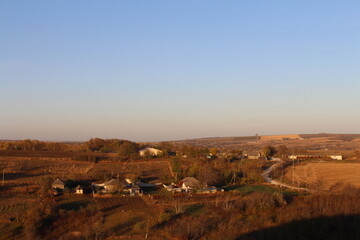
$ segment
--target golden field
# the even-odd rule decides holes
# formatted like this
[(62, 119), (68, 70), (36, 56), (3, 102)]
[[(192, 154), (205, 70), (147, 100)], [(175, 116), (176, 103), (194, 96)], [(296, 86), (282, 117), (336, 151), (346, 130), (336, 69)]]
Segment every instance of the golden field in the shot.
[(298, 165), (294, 167), (290, 166), (286, 169), (285, 174), (285, 181), (292, 183), (294, 178), (294, 185), (300, 185), (304, 187), (312, 188), (316, 188), (324, 190), (328, 190), (335, 189), (334, 186), (341, 184), (343, 185), (350, 184), (356, 187), (360, 187), (360, 163), (329, 162), (317, 162), (313, 163), (307, 163)]

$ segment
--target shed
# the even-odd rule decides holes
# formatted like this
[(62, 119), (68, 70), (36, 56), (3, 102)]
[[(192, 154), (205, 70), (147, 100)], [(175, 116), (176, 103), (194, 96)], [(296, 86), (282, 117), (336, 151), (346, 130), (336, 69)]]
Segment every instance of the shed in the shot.
[(80, 195), (84, 194), (83, 193), (83, 189), (79, 184), (75, 189), (75, 194)]
[(132, 184), (132, 185), (129, 189), (130, 196), (131, 195), (137, 195), (141, 193), (140, 186), (137, 184)]
[(342, 155), (330, 155), (330, 158), (334, 160), (343, 160), (343, 159)]
[(52, 184), (52, 188), (55, 189), (59, 189), (64, 190), (65, 188), (65, 183), (59, 179), (56, 179)]

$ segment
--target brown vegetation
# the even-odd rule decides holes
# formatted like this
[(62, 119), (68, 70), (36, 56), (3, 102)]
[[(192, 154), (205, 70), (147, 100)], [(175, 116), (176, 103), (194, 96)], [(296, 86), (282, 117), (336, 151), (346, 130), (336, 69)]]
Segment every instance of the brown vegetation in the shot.
[[(353, 186), (335, 183), (347, 182), (360, 187), (357, 171), (360, 172), (360, 164), (339, 162), (313, 163), (295, 165), (294, 173), (296, 184), (308, 186), (322, 186), (333, 191), (310, 194), (295, 193), (265, 186), (261, 174), (271, 163), (264, 159), (252, 160), (241, 157), (242, 150), (256, 149), (267, 157), (287, 155), (295, 151), (294, 145), (298, 146), (300, 140), (290, 140), (286, 146), (282, 141), (263, 144), (246, 145), (246, 141), (254, 141), (254, 138), (228, 138), (222, 143), (239, 142), (245, 148), (225, 150), (215, 144), (210, 147), (163, 143), (153, 144), (136, 144), (128, 141), (113, 139), (107, 140), (95, 138), (85, 143), (66, 143), (52, 146), (31, 140), (13, 142), (9, 145), (2, 144), (0, 154), (0, 168), (3, 172), (4, 180), (0, 187), (0, 239), (144, 239), (276, 239), (334, 239), (333, 235), (341, 239), (356, 239), (360, 234), (357, 227), (360, 213), (359, 190)], [(213, 185), (224, 188), (229, 191), (212, 194), (179, 193), (175, 194), (159, 188), (142, 196), (113, 196), (106, 198), (94, 198), (89, 193), (82, 196), (76, 196), (68, 189), (60, 196), (53, 197), (50, 184), (57, 177), (76, 180), (91, 185), (91, 182), (102, 182), (113, 178), (142, 177), (151, 182), (178, 183), (183, 177), (195, 177), (204, 185)], [(159, 158), (139, 159), (133, 153), (143, 146), (156, 146), (166, 154)], [(285, 181), (292, 181), (292, 165), (287, 169)], [(347, 137), (340, 140), (346, 144), (356, 144)], [(354, 226), (354, 232), (345, 231), (349, 226)], [(336, 229), (342, 235), (335, 235), (332, 229)], [(207, 158), (209, 153), (219, 156)], [(306, 141), (315, 141), (311, 135)], [(202, 143), (210, 141), (206, 138)], [(172, 156), (175, 151), (178, 156)]]
[(300, 185), (307, 187), (319, 187), (319, 183), (322, 190), (330, 190), (332, 186), (339, 184), (351, 184), (357, 187), (360, 187), (360, 167), (360, 163), (354, 163), (332, 162), (312, 162), (298, 165), (297, 164), (293, 170), (292, 166), (288, 167), (285, 172), (285, 181), (292, 182), (293, 176), (296, 185), (300, 181)]

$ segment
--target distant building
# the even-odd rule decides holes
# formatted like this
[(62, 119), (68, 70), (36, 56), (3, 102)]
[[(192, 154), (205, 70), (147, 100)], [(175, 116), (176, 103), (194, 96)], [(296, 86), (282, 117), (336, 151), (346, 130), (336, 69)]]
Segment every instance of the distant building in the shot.
[(134, 195), (140, 195), (142, 194), (141, 185), (140, 187), (138, 183), (132, 183), (130, 179), (126, 179), (126, 181), (122, 182), (115, 179), (111, 179), (111, 180), (104, 183), (98, 184), (92, 184), (93, 192), (95, 195), (100, 193), (101, 194), (118, 194), (127, 195), (125, 194)]
[(341, 155), (330, 155), (329, 157), (334, 160), (343, 160), (343, 156)]
[(83, 193), (83, 189), (79, 184), (75, 189), (75, 194), (80, 195), (84, 194)]
[(188, 191), (192, 189), (194, 189), (198, 187), (199, 187), (200, 183), (196, 178), (192, 177), (187, 177), (183, 179), (179, 182), (179, 185), (183, 190)]
[(141, 189), (139, 185), (137, 184), (132, 184), (130, 187), (125, 190), (125, 191), (129, 192), (130, 195), (137, 195), (141, 194)]
[(305, 159), (315, 159), (323, 157), (325, 157), (317, 154), (297, 154), (295, 155), (289, 155), (288, 158), (292, 160)]
[(177, 186), (173, 183), (169, 185), (163, 184), (163, 185), (166, 190), (171, 192), (174, 193), (179, 193), (183, 191), (183, 189)]
[(103, 186), (105, 190), (105, 192), (110, 192), (108, 193), (115, 192), (121, 190), (124, 186), (124, 184), (115, 179), (113, 179), (109, 181), (104, 183)]
[(331, 155), (313, 154), (292, 154), (294, 155), (289, 155), (288, 158), (292, 160), (305, 159), (314, 159), (329, 158), (335, 160), (343, 160), (343, 156), (341, 155)]
[(204, 194), (221, 192), (225, 191), (223, 189), (217, 188), (213, 186), (209, 186), (201, 184), (196, 178), (192, 177), (186, 177), (179, 182), (178, 186), (173, 183), (169, 184), (171, 185), (162, 184), (165, 189), (170, 192), (174, 193), (178, 193), (185, 192), (190, 193), (188, 192), (199, 194)]
[(64, 193), (65, 187), (65, 181), (59, 180), (61, 179), (57, 179), (51, 184), (53, 191), (53, 195), (55, 196), (62, 195)]
[(148, 147), (144, 149), (142, 149), (139, 151), (139, 155), (142, 157), (144, 157), (148, 155), (153, 156), (157, 156), (162, 154), (162, 151), (158, 149), (149, 147)]
[(52, 188), (58, 190), (64, 190), (65, 188), (65, 183), (59, 179), (56, 179), (52, 184)]

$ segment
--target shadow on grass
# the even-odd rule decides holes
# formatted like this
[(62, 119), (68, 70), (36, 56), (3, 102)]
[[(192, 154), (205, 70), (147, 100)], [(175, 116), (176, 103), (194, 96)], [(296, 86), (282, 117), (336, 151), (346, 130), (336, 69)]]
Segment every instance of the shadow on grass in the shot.
[(289, 196), (294, 196), (298, 195), (298, 192), (285, 190), (286, 189), (278, 189), (270, 186), (262, 185), (230, 185), (232, 186), (228, 186), (224, 187), (224, 190), (227, 191), (237, 191), (245, 194), (249, 194), (254, 192), (269, 193), (279, 192)]
[(360, 215), (349, 215), (347, 216), (321, 217), (317, 218), (299, 220), (284, 224), (279, 226), (263, 229), (239, 236), (237, 240), (280, 240), (310, 240), (314, 239), (319, 240), (356, 240), (360, 239)]
[(105, 212), (113, 210), (118, 208), (124, 205), (122, 204), (117, 204), (115, 205), (114, 205), (110, 207), (101, 209), (104, 213)]
[(202, 212), (204, 205), (202, 204), (195, 204), (190, 206), (185, 210), (184, 214), (187, 215), (196, 215), (202, 213)]
[(109, 232), (118, 234), (120, 235), (130, 231), (134, 226), (136, 224), (142, 220), (140, 217), (134, 217), (127, 222), (123, 224), (119, 224), (109, 230)]
[(168, 220), (165, 220), (160, 223), (159, 223), (152, 227), (152, 229), (159, 229), (163, 228), (169, 224), (171, 224), (175, 222), (178, 219), (185, 215), (189, 216), (192, 215), (201, 214), (204, 206), (203, 204), (194, 204), (185, 209), (186, 210), (182, 213), (175, 214), (171, 216)]
[(232, 186), (228, 186), (224, 187), (224, 190), (227, 191), (237, 191), (248, 194), (248, 193), (259, 192), (273, 192), (277, 191), (277, 190), (268, 186), (262, 185), (236, 185)]
[(5, 229), (1, 231), (0, 239), (22, 239), (21, 236), (23, 233), (23, 227), (19, 224), (15, 223), (17, 224), (5, 224), (4, 228)]
[(152, 227), (152, 229), (161, 229), (168, 225), (168, 224), (172, 224), (173, 223), (183, 215), (181, 214), (175, 214), (177, 215), (172, 215), (170, 218), (170, 219), (162, 221), (162, 222), (157, 224)]
[(5, 175), (4, 176), (6, 181), (11, 180), (16, 180), (24, 178), (33, 177), (43, 176), (44, 175), (43, 172), (34, 173), (28, 172), (17, 172), (13, 173), (5, 173)]
[(60, 209), (69, 210), (78, 210), (82, 208), (85, 208), (91, 203), (87, 200), (80, 200), (78, 201), (73, 201), (61, 204), (59, 206)]

